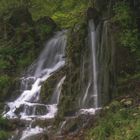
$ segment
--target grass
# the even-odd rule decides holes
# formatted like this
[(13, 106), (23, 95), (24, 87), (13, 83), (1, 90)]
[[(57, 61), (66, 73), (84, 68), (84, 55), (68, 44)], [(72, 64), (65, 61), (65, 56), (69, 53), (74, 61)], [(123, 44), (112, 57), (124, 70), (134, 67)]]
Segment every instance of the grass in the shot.
[[(99, 118), (98, 121), (95, 126), (88, 131), (86, 140), (139, 140), (140, 138), (140, 107), (139, 105), (135, 106), (134, 105), (132, 100), (130, 99), (124, 99), (120, 101), (115, 101), (111, 103), (109, 107), (104, 108), (103, 112), (104, 112), (102, 117)], [(132, 102), (129, 101), (131, 100)]]
[(9, 121), (8, 120), (1, 117), (0, 118), (0, 140), (8, 140), (8, 139), (10, 135), (8, 131), (9, 127)]

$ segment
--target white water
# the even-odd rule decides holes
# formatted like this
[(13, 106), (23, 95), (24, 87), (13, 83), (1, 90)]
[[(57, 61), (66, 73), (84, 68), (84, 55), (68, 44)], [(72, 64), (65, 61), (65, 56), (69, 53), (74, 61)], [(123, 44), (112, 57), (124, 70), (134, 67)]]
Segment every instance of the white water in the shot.
[[(57, 111), (57, 105), (59, 101), (59, 97), (61, 92), (61, 88), (63, 83), (65, 79), (65, 76), (58, 82), (54, 91), (54, 95), (53, 93), (52, 98), (51, 104), (43, 104), (39, 102), (40, 96), (40, 92), (42, 84), (56, 71), (58, 70), (65, 65), (65, 59), (64, 59), (66, 43), (66, 38), (65, 33), (63, 30), (62, 32), (58, 32), (46, 45), (44, 49), (35, 63), (30, 67), (26, 76), (22, 78), (21, 85), (22, 94), (18, 97), (15, 101), (7, 103), (9, 110), (8, 112), (4, 112), (4, 117), (10, 118), (10, 119), (14, 118), (18, 118), (22, 119), (29, 120), (33, 118), (53, 118), (55, 115)], [(39, 111), (37, 111), (41, 109), (43, 110), (40, 114)]]
[(95, 104), (94, 102), (94, 108), (98, 108), (98, 94), (97, 79), (97, 66), (96, 62), (97, 64), (96, 53), (96, 32), (94, 22), (95, 21), (91, 20), (89, 22), (90, 35), (91, 41), (92, 55), (92, 61), (93, 65), (92, 63), (93, 69), (92, 68), (93, 72), (93, 94)]
[[(85, 115), (88, 111), (91, 114), (95, 114), (96, 110), (100, 109), (99, 108), (98, 99), (98, 75), (97, 62), (98, 64), (97, 59), (97, 50), (96, 52), (97, 43), (96, 38), (97, 40), (97, 30), (96, 32), (94, 21), (91, 19), (89, 22), (89, 45), (91, 53), (91, 62), (93, 62), (89, 65), (93, 65), (92, 66), (89, 73), (90, 76), (88, 81), (87, 86), (86, 86), (84, 95), (82, 99), (82, 103), (83, 109), (80, 110), (80, 113), (85, 113)], [(86, 104), (90, 104), (89, 106), (91, 107), (87, 107)], [(90, 99), (92, 103), (89, 103)]]
[(27, 129), (23, 131), (22, 135), (20, 139), (21, 140), (25, 140), (31, 136), (39, 134), (44, 132), (44, 129), (37, 126), (35, 128), (27, 127)]

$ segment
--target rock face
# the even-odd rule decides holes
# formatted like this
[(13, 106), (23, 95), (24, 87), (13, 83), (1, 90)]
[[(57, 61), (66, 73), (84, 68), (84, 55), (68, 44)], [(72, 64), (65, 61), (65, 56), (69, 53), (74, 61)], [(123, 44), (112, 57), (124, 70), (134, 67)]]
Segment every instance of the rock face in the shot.
[[(63, 116), (71, 116), (75, 115), (75, 112), (81, 108), (90, 108), (94, 107), (93, 104), (95, 100), (92, 99), (94, 98), (89, 98), (90, 96), (89, 95), (93, 96), (92, 87), (93, 87), (89, 80), (92, 76), (91, 72), (92, 68), (92, 50), (91, 50), (87, 31), (88, 27), (87, 23), (80, 26), (79, 25), (79, 29), (74, 31), (70, 32), (69, 36), (69, 40), (67, 50), (67, 65), (66, 74), (67, 76), (65, 82), (63, 86), (62, 93), (60, 100), (58, 115)], [(96, 60), (98, 64), (98, 94), (98, 100), (99, 106), (105, 105), (106, 104), (114, 97), (115, 85), (116, 80), (115, 77), (115, 58), (114, 60), (115, 54), (115, 45), (112, 26), (110, 21), (100, 21), (98, 25), (97, 27), (96, 25), (96, 39), (97, 45), (96, 43), (97, 58)], [(87, 14), (88, 12), (88, 18), (96, 18), (98, 14), (92, 14), (97, 10), (90, 8), (89, 8)], [(83, 101), (85, 96), (86, 96), (86, 102)], [(87, 97), (85, 93), (89, 94), (87, 95)], [(90, 87), (89, 82), (91, 85)]]
[(65, 74), (65, 67), (62, 68), (55, 73), (50, 77), (48, 79), (43, 85), (41, 89), (40, 98), (40, 102), (45, 103), (45, 104), (50, 102), (51, 100), (52, 95), (54, 91), (55, 87), (60, 80)]
[(95, 7), (99, 10), (101, 11), (107, 6), (108, 0), (95, 0), (94, 3)]
[(50, 26), (52, 26), (52, 27), (54, 31), (57, 26), (55, 22), (48, 16), (44, 16), (46, 17), (43, 17), (38, 20), (37, 19), (37, 24), (46, 24)]
[(87, 15), (88, 19), (95, 19), (96, 21), (97, 17), (98, 19), (99, 13), (95, 7), (94, 8), (90, 7), (89, 7), (87, 11)]

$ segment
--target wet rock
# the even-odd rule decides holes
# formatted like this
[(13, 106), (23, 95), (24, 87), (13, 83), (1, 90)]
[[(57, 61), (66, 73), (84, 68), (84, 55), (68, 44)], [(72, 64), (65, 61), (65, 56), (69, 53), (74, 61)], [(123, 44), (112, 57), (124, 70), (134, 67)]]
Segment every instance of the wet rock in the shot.
[(45, 120), (41, 119), (35, 119), (32, 123), (32, 127), (38, 126), (42, 128), (44, 128), (53, 124), (54, 122), (54, 118), (50, 119), (43, 119)]
[(20, 115), (20, 113), (24, 111), (24, 105), (21, 105), (18, 109), (17, 107), (14, 113), (18, 116)]
[(17, 118), (15, 119), (8, 120), (10, 121), (11, 128), (12, 130), (16, 130), (17, 128), (21, 129), (22, 127), (22, 129), (29, 124), (29, 122), (25, 120), (21, 120)]
[(43, 134), (45, 133), (41, 134), (43, 133), (39, 134), (36, 135), (32, 136), (31, 136), (25, 139), (28, 140), (49, 140), (47, 134)]
[(125, 107), (129, 107), (133, 105), (133, 99), (127, 99), (122, 102)]
[(66, 135), (68, 134), (74, 136), (78, 134), (79, 134), (80, 131), (84, 128), (88, 126), (90, 121), (94, 119), (94, 115), (86, 114), (79, 114), (78, 116), (72, 117), (67, 117), (64, 124), (63, 125), (62, 127), (61, 125), (61, 133), (62, 135)]
[(51, 101), (52, 95), (54, 91), (57, 84), (60, 80), (65, 74), (65, 67), (62, 68), (56, 72), (50, 77), (45, 82), (41, 88), (40, 98), (40, 102), (43, 103), (47, 104)]
[(47, 110), (46, 106), (36, 106), (35, 113), (35, 115), (43, 115), (47, 114), (48, 111)]
[(98, 19), (99, 13), (96, 8), (89, 7), (87, 11), (87, 15), (88, 19), (95, 19), (96, 21), (97, 17)]

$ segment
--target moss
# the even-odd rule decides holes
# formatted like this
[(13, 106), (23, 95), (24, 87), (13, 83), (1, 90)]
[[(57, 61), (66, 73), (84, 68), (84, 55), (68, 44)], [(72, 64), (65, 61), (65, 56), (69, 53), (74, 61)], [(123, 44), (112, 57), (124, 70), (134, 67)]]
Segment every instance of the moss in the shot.
[(65, 82), (63, 85), (61, 97), (59, 106), (59, 110), (58, 113), (60, 118), (64, 116), (66, 116), (73, 115), (74, 113), (79, 107), (77, 103), (79, 95), (80, 95), (80, 90), (79, 86), (80, 80), (80, 70), (81, 58), (83, 53), (86, 49), (85, 40), (87, 32), (86, 27), (86, 23), (83, 22), (78, 24), (69, 32), (68, 39), (68, 44), (66, 52), (67, 59), (66, 68), (66, 77)]
[(8, 140), (10, 136), (6, 131), (0, 131), (0, 140)]
[(1, 91), (0, 96), (0, 101), (2, 102), (7, 98), (9, 90), (10, 84), (11, 86), (12, 81), (11, 77), (10, 77), (6, 75), (2, 75), (4, 76), (0, 76), (0, 87)]
[(65, 67), (64, 67), (58, 71), (51, 76), (43, 85), (41, 88), (40, 98), (41, 102), (46, 103), (48, 104), (51, 99), (51, 98), (56, 86), (61, 79), (65, 74)]
[(9, 20), (10, 24), (15, 27), (21, 26), (21, 24), (26, 23), (30, 25), (34, 24), (33, 23), (32, 17), (27, 7), (21, 6), (22, 7), (15, 8), (12, 12), (11, 16)]
[(38, 34), (42, 41), (43, 39), (43, 41), (49, 38), (51, 36), (49, 35), (53, 35), (51, 34), (56, 31), (58, 29), (56, 24), (50, 17), (46, 16), (43, 17), (37, 20), (35, 25), (38, 33), (40, 34)]
[(8, 139), (10, 136), (10, 132), (9, 132), (11, 128), (10, 127), (9, 121), (7, 119), (3, 118), (0, 116), (0, 140), (8, 140)]

